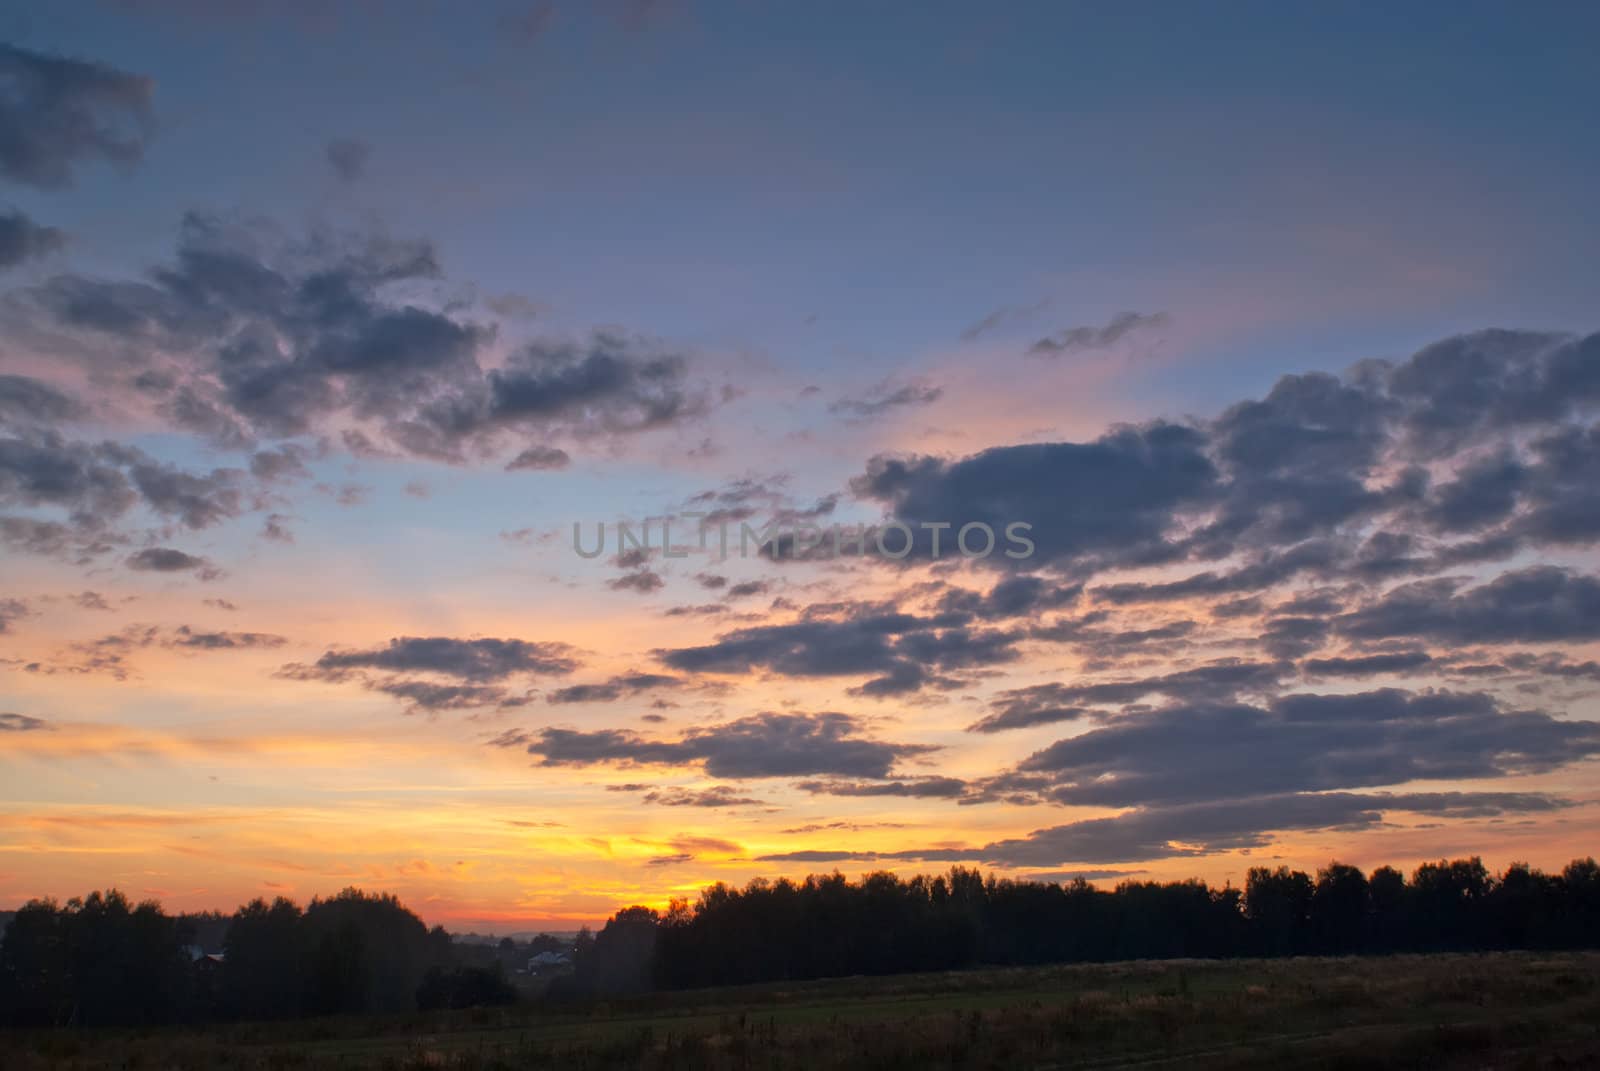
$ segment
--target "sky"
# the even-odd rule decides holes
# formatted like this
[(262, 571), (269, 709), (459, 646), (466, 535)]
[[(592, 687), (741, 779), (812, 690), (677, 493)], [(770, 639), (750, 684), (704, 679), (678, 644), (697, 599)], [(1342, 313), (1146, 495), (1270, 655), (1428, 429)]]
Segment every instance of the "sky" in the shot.
[(1241, 882), (1252, 866), (1402, 865), (1462, 854), (1557, 869), (1600, 842), (1600, 562), (1600, 210), (1592, 53), (1600, 12), (1586, 4), (1278, 5), (599, 3), (347, 4), (119, 0), (5, 5), (0, 34), (0, 908), (112, 886), (181, 910), (381, 888), (451, 929), (571, 928), (725, 880), (972, 866), (1013, 878)]

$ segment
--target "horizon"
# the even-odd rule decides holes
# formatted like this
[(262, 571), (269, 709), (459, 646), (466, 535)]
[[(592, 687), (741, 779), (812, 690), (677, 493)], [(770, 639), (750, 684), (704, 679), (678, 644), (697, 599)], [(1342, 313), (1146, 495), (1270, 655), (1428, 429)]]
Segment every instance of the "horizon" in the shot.
[[(615, 911), (592, 924), (585, 922), (575, 929), (563, 930), (557, 926), (569, 924), (571, 920), (549, 920), (553, 925), (534, 925), (538, 920), (528, 919), (486, 923), (489, 927), (520, 922), (527, 924), (513, 929), (466, 929), (459, 927), (443, 927), (455, 938), (473, 937), (493, 939), (522, 935), (575, 936), (584, 930), (597, 931), (617, 914), (631, 907), (646, 907), (665, 916), (671, 897), (658, 902), (640, 901), (617, 905)], [(1413, 883), (1418, 870), (1429, 865), (1443, 866), (1457, 862), (1482, 862), (1492, 884), (1514, 867), (1528, 866), (1531, 873), (1554, 877), (1566, 871), (1567, 866), (1544, 868), (1515, 859), (1498, 866), (1474, 856), (1454, 860), (1444, 858), (1423, 860), (1411, 866), (1387, 864), (1355, 868), (1368, 878), (1376, 869), (1387, 868), (1397, 871), (1408, 884)], [(1158, 883), (1131, 873), (1110, 878), (1079, 875), (1035, 875), (1013, 880), (1066, 888), (1081, 880), (1103, 893), (1114, 892), (1124, 884), (1180, 884), (1204, 880), (1196, 877), (1169, 879)], [(881, 871), (865, 870), (849, 874), (836, 870), (827, 872), (812, 872), (798, 878), (784, 877), (752, 880), (774, 883), (785, 879), (801, 885), (816, 879), (838, 875), (857, 886), (870, 875)], [(343, 893), (354, 891), (369, 896), (390, 896), (386, 890), (374, 887), (348, 886), (340, 890), (311, 894), (302, 902), (289, 898), (303, 908), (317, 901), (330, 900)], [(226, 918), (245, 905), (240, 904), (231, 909), (218, 907), (196, 909), (168, 914), (189, 916), (212, 915)], [(1325, 870), (1353, 865), (1336, 859), (1310, 871), (1295, 871), (1291, 868), (1265, 867), (1269, 871), (1282, 868), (1315, 879)], [(1247, 883), (1230, 878), (1220, 883), (1203, 882), (1214, 893), (1243, 890)], [(919, 873), (889, 871), (905, 882), (915, 878), (932, 879), (947, 876), (948, 872)], [(400, 906), (415, 915), (430, 928), (443, 924), (430, 919), (399, 899)], [(1570, 859), (1568, 864), (1593, 864), (1595, 857), (1591, 854)], [(93, 891), (108, 894), (121, 891), (108, 886), (102, 889), (86, 890), (77, 900)], [(24, 904), (13, 907), (0, 907), (0, 914), (15, 914)], [(985, 879), (999, 876), (977, 867), (972, 869)], [(698, 898), (687, 898), (688, 907), (694, 908)], [(134, 904), (139, 898), (129, 898)]]
[(939, 873), (956, 864), (1019, 880), (1243, 882), (1250, 867), (1398, 866), (1471, 856), (1555, 872), (1600, 844), (1600, 227), (1591, 53), (1600, 7), (1419, 4), (1394, 13), (1238, 4), (1229, 25), (1201, 9), (924, 5), (918, 11), (619, 0), (596, 5), (500, 2), (467, 11), (169, 4), (19, 5), (0, 21), (0, 904), (115, 887), (174, 913), (377, 888), (452, 932), (596, 928), (617, 910), (762, 877)]

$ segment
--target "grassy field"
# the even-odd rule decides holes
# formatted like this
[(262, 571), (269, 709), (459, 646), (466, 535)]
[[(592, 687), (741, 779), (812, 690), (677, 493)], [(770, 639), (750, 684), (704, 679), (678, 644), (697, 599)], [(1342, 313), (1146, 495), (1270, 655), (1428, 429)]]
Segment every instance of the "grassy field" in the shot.
[(209, 1029), (0, 1035), (0, 1066), (9, 1071), (44, 1069), (377, 1069), (645, 1068), (720, 1069), (913, 1068), (1311, 1068), (1600, 1068), (1600, 953), (1455, 955), (1256, 961), (1173, 961), (959, 972), (703, 990), (553, 1009), (529, 1006), (384, 1018), (231, 1025)]

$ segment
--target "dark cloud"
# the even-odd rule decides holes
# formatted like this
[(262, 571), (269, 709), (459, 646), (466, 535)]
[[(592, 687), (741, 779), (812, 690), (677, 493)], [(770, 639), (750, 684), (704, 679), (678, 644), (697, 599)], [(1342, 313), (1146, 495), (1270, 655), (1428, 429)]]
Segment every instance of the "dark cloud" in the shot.
[(81, 418), (87, 415), (87, 407), (72, 396), (55, 386), (36, 379), (20, 375), (0, 374), (0, 424), (35, 424), (52, 425)]
[[(204, 529), (238, 516), (257, 505), (248, 473), (240, 469), (219, 468), (204, 473), (190, 472), (154, 459), (139, 448), (106, 441), (91, 443), (71, 440), (52, 429), (20, 426), (9, 436), (0, 435), (0, 506), (56, 510), (65, 514), (65, 520), (12, 516), (3, 523), (5, 542), (18, 549), (61, 557), (90, 558), (132, 538), (123, 528), (140, 505), (160, 519), (175, 521), (190, 529)], [(46, 419), (73, 419), (78, 413), (77, 403), (57, 390), (21, 376), (0, 379), (0, 423), (19, 424), (21, 406), (34, 405), (33, 415)], [(164, 538), (159, 530), (148, 537)]]
[(609, 785), (608, 790), (642, 792), (641, 799), (644, 803), (672, 807), (716, 808), (747, 806), (765, 806), (766, 800), (739, 794), (739, 790), (731, 786), (719, 785), (701, 789), (672, 788), (652, 789), (644, 785)]
[(1600, 334), (1584, 338), (1524, 331), (1489, 330), (1442, 340), (1424, 348), (1408, 360), (1387, 371), (1386, 389), (1407, 407), (1401, 426), (1414, 450), (1425, 457), (1444, 456), (1468, 444), (1490, 441), (1505, 431), (1550, 424), (1570, 415), (1575, 408), (1594, 404), (1600, 395)]
[(760, 856), (757, 861), (809, 863), (892, 861), (976, 861), (999, 867), (1035, 867), (1090, 863), (1116, 863), (1201, 855), (1267, 847), (1274, 833), (1335, 829), (1349, 832), (1382, 826), (1389, 811), (1452, 818), (1466, 818), (1551, 812), (1567, 806), (1564, 801), (1536, 793), (1439, 792), (1433, 793), (1291, 793), (1207, 801), (1131, 810), (1112, 817), (1083, 820), (1037, 830), (1025, 836), (967, 848), (936, 847), (881, 851), (814, 849)]
[(529, 701), (526, 695), (516, 695), (503, 687), (492, 685), (453, 683), (395, 677), (381, 678), (364, 678), (362, 682), (365, 688), (403, 700), (411, 712), (432, 712), (489, 707), (507, 709), (524, 705)]
[(1440, 691), (1415, 693), (1386, 689), (1351, 695), (1293, 694), (1256, 706), (1234, 703), (1181, 702), (1152, 712), (1125, 715), (1100, 728), (1058, 742), (1026, 758), (1017, 769), (1051, 778), (1050, 799), (1073, 805), (1120, 806), (1203, 801), (1214, 797), (1381, 787), (1421, 780), (1484, 779), (1550, 771), (1600, 752), (1600, 724), (1559, 720), (1541, 712), (1506, 710), (1491, 695)]
[(267, 483), (308, 478), (311, 474), (307, 466), (308, 454), (303, 448), (291, 443), (272, 449), (262, 450), (253, 454), (250, 461), (250, 469), (253, 475)]
[(523, 450), (505, 466), (507, 471), (547, 471), (563, 469), (570, 465), (571, 459), (566, 451), (553, 447), (541, 445), (534, 445)]
[(418, 453), (447, 454), (447, 449), (429, 449), (429, 444), (447, 444), (468, 436), (483, 437), (502, 430), (535, 429), (581, 436), (628, 434), (658, 428), (703, 415), (711, 404), (704, 395), (690, 390), (686, 381), (687, 359), (680, 355), (636, 354), (637, 345), (620, 335), (600, 331), (584, 344), (543, 341), (531, 343), (512, 355), (502, 367), (490, 370), (481, 382), (466, 384), (447, 397), (424, 406), (415, 419), (402, 425), (399, 441)]
[(109, 444), (92, 445), (68, 441), (53, 432), (38, 432), (0, 439), (0, 503), (10, 505), (60, 507), (87, 523), (120, 516), (137, 503), (138, 495), (120, 464), (125, 456)]
[(1504, 574), (1487, 583), (1463, 591), (1458, 578), (1441, 578), (1415, 582), (1393, 589), (1371, 603), (1334, 619), (1339, 634), (1356, 639), (1429, 639), (1448, 644), (1470, 643), (1587, 641), (1600, 637), (1600, 579), (1552, 566), (1535, 566)]
[[(931, 554), (931, 537), (919, 527), (925, 523), (961, 525), (984, 522), (999, 536), (1014, 522), (1033, 526), (1027, 534), (1037, 549), (1025, 562), (1028, 567), (1155, 564), (1173, 559), (1179, 550), (1167, 537), (1180, 510), (1215, 500), (1218, 473), (1205, 453), (1205, 436), (1195, 428), (1159, 423), (1139, 428), (1122, 428), (1088, 444), (1057, 443), (999, 447), (954, 462), (933, 458), (875, 457), (851, 486), (858, 496), (888, 505), (894, 518), (918, 531), (917, 556)], [(1001, 555), (992, 555), (987, 561), (1007, 562)]]
[(607, 586), (613, 590), (628, 591), (643, 595), (650, 594), (665, 586), (665, 580), (657, 573), (646, 568), (613, 579), (607, 582)]
[(9, 631), (11, 623), (19, 619), (31, 616), (32, 611), (28, 603), (24, 600), (13, 598), (0, 598), (0, 634)]
[(1510, 813), (1548, 812), (1564, 806), (1561, 801), (1539, 794), (1446, 792), (1405, 794), (1293, 793), (1194, 802), (1175, 806), (1139, 809), (1108, 818), (1090, 819), (1038, 830), (1025, 837), (997, 841), (967, 855), (995, 864), (1013, 866), (1052, 866), (1070, 863), (1110, 863), (1197, 855), (1267, 846), (1274, 832), (1338, 829), (1348, 831), (1375, 828), (1384, 821), (1385, 812), (1396, 811), (1458, 818)]
[(695, 861), (696, 857), (691, 853), (684, 852), (652, 857), (646, 860), (646, 865), (653, 867), (680, 865)]
[(176, 629), (165, 645), (173, 647), (218, 650), (265, 648), (270, 649), (282, 647), (287, 643), (286, 638), (280, 635), (253, 632), (197, 630), (185, 625)]
[(856, 690), (860, 695), (883, 696), (912, 692), (930, 684), (948, 682), (940, 675), (1006, 663), (1019, 657), (1012, 632), (969, 628), (967, 615), (955, 614), (921, 617), (858, 603), (843, 607), (827, 607), (835, 616), (812, 615), (794, 623), (747, 628), (724, 633), (711, 645), (655, 651), (656, 657), (676, 670), (694, 673), (744, 674), (759, 669), (790, 677), (868, 676), (873, 678)]
[(291, 663), (280, 668), (278, 676), (291, 680), (359, 683), (363, 688), (403, 700), (409, 712), (433, 712), (490, 707), (510, 709), (527, 705), (532, 699), (532, 692), (511, 690), (505, 682), (516, 677), (564, 675), (580, 666), (573, 649), (563, 643), (491, 638), (398, 637), (377, 648), (351, 650), (331, 649), (313, 664)]
[(517, 675), (562, 675), (579, 668), (572, 648), (562, 643), (490, 638), (462, 639), (446, 637), (397, 637), (378, 648), (352, 650), (329, 650), (313, 666), (286, 667), (290, 675), (303, 679), (339, 680), (351, 671), (367, 669), (400, 673), (427, 672), (469, 683), (489, 683)]
[(153, 124), (150, 106), (152, 80), (101, 64), (31, 51), (11, 44), (0, 44), (0, 177), (46, 190), (70, 186), (77, 165), (96, 158), (125, 168), (140, 161)]
[(969, 727), (971, 731), (988, 733), (1078, 719), (1090, 713), (1084, 705), (1130, 704), (1153, 694), (1175, 699), (1214, 701), (1274, 693), (1291, 668), (1285, 663), (1250, 662), (1233, 659), (1143, 679), (1067, 684), (1055, 682), (1001, 692), (991, 704), (993, 713)]
[(1235, 570), (1221, 573), (1210, 571), (1163, 583), (1124, 583), (1096, 587), (1092, 593), (1097, 600), (1116, 605), (1145, 602), (1158, 602), (1222, 596), (1268, 589), (1307, 571), (1325, 571), (1337, 562), (1337, 550), (1326, 541), (1316, 540), (1306, 542), (1279, 553), (1269, 553), (1260, 560)]
[(1161, 312), (1146, 314), (1127, 311), (1114, 315), (1105, 325), (1083, 325), (1065, 328), (1050, 336), (1037, 340), (1028, 350), (1029, 355), (1041, 357), (1054, 357), (1112, 347), (1132, 334), (1166, 326), (1170, 318)]
[(1285, 615), (1270, 618), (1263, 623), (1261, 642), (1267, 652), (1280, 659), (1296, 658), (1317, 650), (1324, 646), (1332, 629), (1331, 623), (1323, 617)]
[(852, 782), (832, 780), (799, 782), (796, 787), (811, 794), (851, 797), (951, 798), (961, 796), (967, 789), (966, 782), (956, 778), (939, 776), (929, 776), (920, 778), (871, 782)]
[(1104, 612), (1098, 611), (1076, 618), (1065, 618), (1032, 628), (1028, 635), (1039, 640), (1070, 645), (1089, 658), (1092, 665), (1114, 664), (1126, 657), (1148, 651), (1153, 648), (1168, 651), (1181, 648), (1181, 643), (1197, 631), (1199, 624), (1193, 620), (1181, 619), (1141, 628), (1114, 628), (1100, 627), (1106, 619)]
[(564, 704), (614, 701), (649, 690), (681, 686), (685, 682), (680, 678), (670, 675), (647, 673), (631, 673), (617, 676), (601, 683), (573, 685), (552, 691), (547, 697), (547, 701), (553, 704)]
[(419, 284), (442, 275), (431, 244), (373, 235), (317, 233), (297, 242), (270, 228), (191, 212), (181, 223), (176, 259), (133, 282), (61, 274), (12, 301), (9, 316), (17, 330), (51, 338), (68, 332), (103, 379), (117, 377), (175, 425), (234, 449), (260, 438), (292, 438), (338, 424), (346, 448), (366, 454), (403, 454), (460, 463), (495, 455), (510, 440), (627, 435), (697, 418), (713, 404), (707, 389), (689, 383), (687, 358), (611, 331), (579, 341), (537, 340), (516, 348), (495, 368), (479, 364), (496, 328), (406, 301)]
[(198, 629), (185, 625), (169, 628), (155, 625), (133, 624), (113, 633), (69, 645), (54, 661), (30, 664), (30, 671), (47, 674), (107, 675), (121, 681), (136, 675), (132, 659), (138, 652), (153, 648), (182, 651), (196, 654), (279, 648), (288, 643), (285, 637), (267, 633)]
[(962, 588), (953, 588), (946, 591), (939, 604), (941, 612), (967, 614), (980, 620), (997, 621), (1063, 608), (1076, 602), (1082, 594), (1082, 584), (1061, 584), (1037, 576), (1017, 575), (1003, 578), (983, 594)]
[(1309, 677), (1317, 678), (1332, 677), (1350, 677), (1361, 678), (1384, 674), (1408, 672), (1425, 669), (1433, 665), (1434, 658), (1425, 651), (1405, 651), (1360, 656), (1334, 657), (1307, 660), (1301, 664), (1302, 671)]
[(66, 235), (58, 229), (38, 224), (20, 211), (13, 209), (8, 212), (0, 212), (0, 271), (14, 267), (26, 261), (47, 255), (64, 247), (66, 243)]
[[(1110, 605), (1195, 599), (1250, 598), (1300, 579), (1367, 586), (1501, 560), (1535, 545), (1590, 546), (1600, 537), (1600, 424), (1586, 423), (1600, 411), (1600, 335), (1584, 337), (1491, 331), (1445, 340), (1400, 363), (1365, 362), (1342, 376), (1318, 373), (1284, 376), (1261, 399), (1239, 402), (1213, 419), (1119, 429), (1093, 442), (999, 447), (963, 458), (877, 457), (851, 485), (857, 496), (886, 505), (893, 520), (913, 526), (980, 521), (999, 531), (1011, 522), (1027, 523), (1037, 550), (1027, 565), (1079, 578), (1113, 569), (1215, 562), (1183, 579), (1134, 580), (1100, 586), (1094, 595)], [(1310, 622), (1282, 623), (1273, 653), (1285, 657), (1313, 650), (1318, 639)], [(931, 537), (919, 534), (914, 561), (930, 553)]]
[(551, 727), (508, 741), (501, 745), (523, 745), (546, 766), (591, 765), (605, 763), (683, 765), (702, 764), (710, 776), (737, 780), (769, 777), (819, 775), (882, 779), (889, 777), (895, 761), (932, 750), (925, 746), (889, 743), (862, 737), (858, 720), (844, 713), (829, 712), (813, 714), (761, 713), (709, 728), (691, 728), (676, 740), (649, 739), (627, 730), (581, 731)]
[(48, 730), (51, 726), (44, 720), (33, 716), (10, 712), (0, 712), (0, 732), (23, 732)]
[(129, 568), (139, 571), (162, 572), (166, 573), (181, 572), (195, 572), (204, 577), (211, 567), (207, 560), (172, 548), (158, 548), (143, 549), (129, 556), (126, 563)]
[(18, 552), (70, 560), (87, 565), (95, 558), (112, 550), (122, 539), (102, 531), (91, 519), (77, 518), (71, 524), (12, 515), (0, 515), (0, 544)]

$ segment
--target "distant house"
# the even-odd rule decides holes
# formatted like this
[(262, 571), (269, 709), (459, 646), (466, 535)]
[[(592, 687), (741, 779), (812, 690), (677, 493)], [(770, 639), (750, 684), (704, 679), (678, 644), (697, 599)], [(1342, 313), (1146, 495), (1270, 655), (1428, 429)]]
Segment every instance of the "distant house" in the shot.
[(569, 966), (571, 962), (570, 956), (562, 952), (544, 951), (528, 959), (527, 972), (533, 974)]

